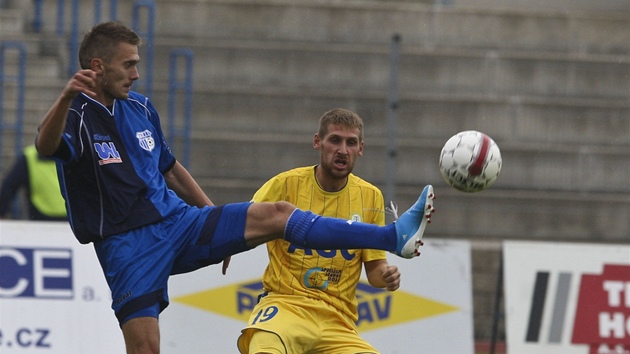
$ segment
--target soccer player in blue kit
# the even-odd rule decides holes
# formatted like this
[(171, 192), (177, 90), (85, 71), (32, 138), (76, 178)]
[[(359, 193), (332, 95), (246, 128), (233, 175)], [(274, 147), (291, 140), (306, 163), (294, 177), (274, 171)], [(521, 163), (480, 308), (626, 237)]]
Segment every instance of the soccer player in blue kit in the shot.
[(92, 243), (112, 294), (112, 307), (120, 324), (128, 353), (160, 353), (158, 315), (168, 304), (167, 283), (170, 275), (187, 272), (222, 261), (224, 274), (232, 255), (246, 251), (270, 240), (282, 238), (296, 245), (316, 249), (378, 249), (391, 252), (405, 258), (417, 257), (423, 233), (433, 211), (433, 188), (427, 185), (415, 204), (393, 224), (380, 226), (318, 216), (298, 209), (288, 202), (262, 203), (245, 202), (215, 206), (184, 167), (174, 157), (163, 135), (158, 114), (148, 98), (130, 89), (138, 77), (138, 47), (141, 43), (139, 36), (129, 28), (116, 22), (105, 22), (95, 26), (85, 35), (79, 49), (80, 70), (73, 75), (41, 122), (36, 140), (37, 149), (41, 155), (54, 158), (58, 163), (60, 184), (72, 230), (80, 243)]

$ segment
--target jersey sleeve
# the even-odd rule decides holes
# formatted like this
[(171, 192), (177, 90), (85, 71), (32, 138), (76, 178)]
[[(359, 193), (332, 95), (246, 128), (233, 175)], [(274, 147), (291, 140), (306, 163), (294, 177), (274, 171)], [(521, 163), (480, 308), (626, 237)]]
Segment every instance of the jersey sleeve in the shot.
[(176, 159), (168, 143), (167, 142), (161, 127), (160, 119), (159, 115), (157, 111), (149, 99), (147, 98), (145, 103), (148, 113), (148, 118), (151, 123), (154, 127), (158, 137), (160, 149), (159, 170), (164, 173), (171, 169), (175, 163)]
[(81, 137), (80, 122), (80, 117), (78, 112), (72, 109), (70, 109), (67, 115), (66, 122), (59, 147), (52, 156), (52, 158), (65, 164), (78, 161), (80, 155), (84, 150), (83, 145), (84, 141), (88, 137)]
[(82, 114), (78, 110), (83, 103), (82, 101), (75, 99), (72, 104), (66, 116), (66, 124), (63, 131), (61, 141), (57, 149), (51, 158), (64, 164), (70, 164), (78, 161), (82, 154), (87, 152), (89, 148), (89, 137), (84, 129), (82, 130), (83, 123), (81, 119)]
[(284, 185), (277, 177), (274, 177), (261, 186), (258, 190), (254, 195), (251, 201), (254, 202), (274, 202), (283, 200), (282, 195), (283, 195)]

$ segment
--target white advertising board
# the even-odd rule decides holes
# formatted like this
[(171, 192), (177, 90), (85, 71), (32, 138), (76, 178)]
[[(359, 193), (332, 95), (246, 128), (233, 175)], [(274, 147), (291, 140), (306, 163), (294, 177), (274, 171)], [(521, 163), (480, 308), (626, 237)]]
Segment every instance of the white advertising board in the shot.
[(503, 245), (504, 261), (506, 337), (509, 354), (531, 353), (544, 354), (609, 354), (630, 352), (630, 246), (605, 244), (504, 241)]
[(111, 308), (111, 296), (92, 246), (78, 244), (66, 222), (33, 222), (1, 221), (0, 226), (0, 354), (26, 354), (33, 353), (54, 354), (86, 353), (101, 354), (124, 353), (124, 342), (117, 321)]
[[(361, 335), (384, 354), (451, 353), (465, 354), (474, 352), (470, 242), (455, 240), (425, 240), (421, 257), (411, 260), (406, 260), (390, 255), (389, 262), (398, 266), (402, 276), (401, 288), (397, 292), (373, 291), (364, 278), (358, 292), (360, 317), (358, 324)], [(226, 275), (221, 275), (221, 266), (217, 265), (187, 274), (171, 277), (169, 284), (170, 306), (162, 313), (160, 320), (163, 354), (202, 353), (238, 353), (236, 341), (247, 320), (261, 290), (261, 276), (267, 263), (266, 248), (262, 246), (251, 251), (234, 256)]]
[[(2, 221), (0, 225), (0, 354), (124, 353), (124, 341), (112, 310), (110, 294), (92, 246), (78, 244), (66, 223)], [(384, 354), (440, 353), (474, 353), (470, 245), (467, 241), (449, 240), (428, 240), (422, 250), (422, 257), (407, 261), (390, 255), (389, 262), (398, 266), (402, 274), (402, 286), (397, 292), (370, 288), (364, 278), (358, 291), (360, 316), (359, 329), (362, 335)], [(237, 353), (236, 340), (260, 291), (260, 277), (267, 263), (265, 248), (260, 248), (234, 256), (227, 275), (222, 275), (220, 264), (189, 273), (172, 277), (169, 283), (170, 305), (160, 316), (162, 354), (214, 353)]]

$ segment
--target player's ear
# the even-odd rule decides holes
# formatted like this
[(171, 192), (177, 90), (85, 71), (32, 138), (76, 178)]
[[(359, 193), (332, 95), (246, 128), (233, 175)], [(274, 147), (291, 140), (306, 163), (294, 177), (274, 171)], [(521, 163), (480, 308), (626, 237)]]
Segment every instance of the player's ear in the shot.
[(316, 133), (314, 136), (313, 142), (313, 146), (315, 150), (319, 150), (321, 146), (321, 140), (318, 134)]
[(364, 148), (364, 143), (362, 140), (359, 144), (359, 147), (358, 156), (362, 156)]
[(102, 74), (103, 70), (103, 63), (101, 59), (99, 58), (93, 58), (91, 61), (91, 70), (92, 70), (99, 74)]

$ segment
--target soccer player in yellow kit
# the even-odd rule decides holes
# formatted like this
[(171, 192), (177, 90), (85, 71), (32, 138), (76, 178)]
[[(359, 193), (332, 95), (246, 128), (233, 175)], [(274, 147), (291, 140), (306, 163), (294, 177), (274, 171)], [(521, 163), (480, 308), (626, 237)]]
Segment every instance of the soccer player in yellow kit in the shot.
[[(388, 264), (385, 251), (375, 250), (325, 250), (303, 249), (279, 238), (267, 243), (269, 262), (263, 276), (264, 293), (261, 297), (238, 341), (239, 352), (243, 354), (265, 353), (288, 354), (324, 353), (328, 354), (355, 353), (379, 353), (370, 344), (359, 336), (355, 323), (358, 318), (356, 292), (363, 265), (369, 282), (372, 286), (393, 291), (399, 288), (400, 274), (396, 266)], [(384, 200), (381, 191), (373, 185), (352, 174), (355, 162), (363, 153), (363, 122), (357, 114), (345, 109), (334, 109), (327, 112), (320, 118), (319, 129), (313, 140), (313, 147), (320, 152), (320, 164), (313, 166), (296, 168), (279, 174), (267, 181), (253, 196), (254, 202), (289, 201), (302, 210), (309, 210), (316, 214), (381, 225), (385, 224)]]

